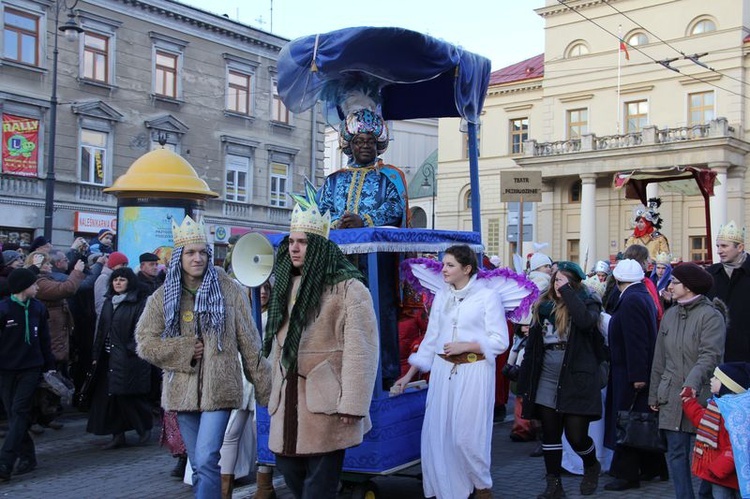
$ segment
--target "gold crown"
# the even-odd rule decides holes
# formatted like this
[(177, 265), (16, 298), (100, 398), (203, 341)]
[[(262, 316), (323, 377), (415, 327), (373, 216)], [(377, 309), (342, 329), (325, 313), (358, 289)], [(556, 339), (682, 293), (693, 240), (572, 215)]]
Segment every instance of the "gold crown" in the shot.
[(725, 225), (720, 226), (719, 231), (717, 235), (717, 240), (722, 240), (735, 243), (744, 244), (745, 232), (745, 227), (738, 227), (733, 220)]
[(331, 225), (329, 212), (321, 213), (316, 201), (316, 191), (313, 185), (306, 179), (305, 192), (305, 196), (289, 193), (290, 197), (297, 203), (294, 208), (291, 217), (290, 232), (303, 232), (317, 234), (327, 239), (329, 235)]
[(664, 252), (661, 252), (656, 255), (655, 259), (655, 263), (665, 265), (670, 264), (671, 258), (670, 260), (670, 255)]
[(172, 219), (172, 231), (174, 247), (175, 248), (183, 247), (189, 244), (207, 244), (207, 239), (205, 227), (203, 220), (196, 222), (190, 216), (186, 215), (181, 225), (176, 224), (174, 219)]

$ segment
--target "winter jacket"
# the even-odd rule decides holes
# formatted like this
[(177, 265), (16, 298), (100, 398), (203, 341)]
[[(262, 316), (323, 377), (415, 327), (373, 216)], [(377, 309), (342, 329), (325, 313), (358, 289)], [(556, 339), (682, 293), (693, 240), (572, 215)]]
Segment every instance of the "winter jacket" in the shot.
[[(224, 300), (225, 318), (225, 331), (219, 348), (217, 335), (203, 334), (204, 350), (202, 359), (198, 362), (192, 362), (196, 337), (196, 314), (193, 314), (194, 298), (188, 291), (182, 290), (179, 315), (180, 325), (180, 335), (175, 337), (161, 337), (165, 329), (164, 304), (164, 285), (149, 297), (136, 329), (137, 353), (144, 360), (164, 370), (162, 393), (162, 406), (167, 411), (207, 411), (235, 409), (240, 407), (243, 395), (241, 378), (243, 373), (254, 385), (257, 403), (267, 406), (270, 387), (270, 366), (267, 360), (260, 355), (261, 345), (260, 336), (253, 322), (248, 296), (240, 284), (230, 278), (220, 267), (216, 267)], [(238, 360), (238, 350), (242, 358), (242, 364)]]
[(128, 293), (125, 299), (114, 309), (111, 295), (106, 299), (99, 319), (92, 352), (92, 359), (100, 359), (102, 354), (107, 336), (109, 336), (110, 346), (109, 369), (108, 378), (109, 388), (108, 393), (113, 395), (136, 394), (149, 393), (151, 385), (151, 365), (138, 356), (136, 350), (135, 329), (139, 318), (145, 308), (146, 296), (137, 289)]
[[(560, 288), (559, 292), (570, 313), (571, 323), (559, 381), (557, 397), (557, 410), (562, 413), (589, 416), (591, 420), (599, 420), (602, 415), (602, 406), (601, 391), (603, 381), (600, 366), (606, 359), (603, 337), (598, 330), (598, 322), (601, 309), (601, 303), (598, 298), (584, 287), (584, 291), (576, 291), (569, 284)], [(519, 374), (518, 389), (524, 400), (534, 401), (544, 359), (544, 347), (542, 325), (535, 321), (531, 326), (523, 360)], [(535, 413), (536, 403), (523, 404), (523, 418), (528, 419), (539, 419)]]
[[(692, 460), (692, 470), (693, 474), (704, 480), (734, 489), (739, 489), (738, 482), (730, 439), (724, 424), (724, 419), (720, 416), (718, 432), (718, 447), (715, 449), (703, 442), (696, 440)], [(699, 404), (696, 398), (689, 398), (683, 404), (683, 408), (687, 417), (696, 428), (707, 410)], [(716, 405), (715, 401), (710, 400), (709, 404)]]
[[(364, 434), (371, 429), (369, 409), (378, 368), (379, 335), (370, 292), (360, 281), (352, 279), (339, 283), (322, 293), (318, 310), (302, 332), (298, 353), (298, 372), (291, 375), (296, 376), (297, 414), (286, 413), (290, 408), (286, 398), (288, 382), (281, 366), (281, 349), (275, 339), (269, 358), (273, 367), (272, 390), (268, 408), (271, 418), (269, 441), (269, 450), (284, 455), (301, 455), (320, 454), (348, 448), (360, 444)], [(340, 415), (361, 416), (359, 420), (350, 425), (340, 422)]]
[(750, 361), (750, 306), (748, 306), (748, 297), (750, 297), (750, 256), (746, 255), (744, 263), (738, 268), (733, 271), (731, 281), (727, 275), (722, 264), (718, 263), (710, 266), (706, 269), (714, 277), (714, 285), (707, 295), (711, 298), (720, 298), (727, 306), (729, 311), (725, 344), (724, 362)]
[(649, 387), (649, 406), (659, 406), (659, 428), (668, 430), (695, 433), (695, 428), (683, 414), (680, 393), (685, 386), (693, 388), (701, 400), (706, 400), (710, 395), (709, 382), (714, 369), (721, 361), (724, 350), (726, 307), (719, 301), (713, 301), (702, 295), (693, 301), (685, 304), (675, 304), (668, 309), (661, 323), (656, 343)]
[(67, 361), (69, 357), (69, 346), (73, 325), (73, 319), (67, 303), (67, 299), (74, 296), (85, 276), (82, 271), (74, 270), (63, 281), (60, 276), (49, 273), (40, 273), (36, 282), (38, 286), (37, 298), (43, 302), (49, 313), (51, 345), (53, 354), (58, 361)]
[(55, 359), (50, 348), (50, 338), (48, 324), (49, 315), (42, 302), (31, 297), (28, 311), (29, 325), (29, 343), (25, 342), (26, 325), (26, 315), (23, 307), (9, 298), (0, 300), (0, 371), (16, 371), (29, 369), (40, 368), (45, 371), (55, 369)]

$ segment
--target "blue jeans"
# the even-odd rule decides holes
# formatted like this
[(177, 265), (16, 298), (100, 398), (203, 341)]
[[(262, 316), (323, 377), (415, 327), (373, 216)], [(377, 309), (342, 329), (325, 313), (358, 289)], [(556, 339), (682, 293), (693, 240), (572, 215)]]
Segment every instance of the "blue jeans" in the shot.
[(219, 465), (220, 451), (223, 441), (230, 414), (230, 410), (221, 411), (191, 412), (178, 412), (177, 417), (180, 429), (187, 451), (193, 473), (193, 489), (197, 499), (221, 499), (221, 473)]
[(714, 483), (708, 482), (704, 480), (701, 485), (707, 484), (712, 495), (713, 499), (739, 499), (740, 497), (738, 490), (727, 487)]
[(8, 471), (12, 470), (17, 458), (26, 459), (36, 464), (35, 449), (33, 441), (28, 434), (28, 430), (31, 425), (31, 414), (34, 394), (41, 378), (41, 369), (37, 368), (21, 371), (6, 371), (0, 372), (0, 393), (8, 418), (8, 431), (3, 443), (0, 453), (0, 465), (6, 467)]
[(690, 465), (690, 459), (692, 452), (692, 434), (687, 432), (663, 430), (666, 436), (667, 444), (667, 462), (672, 479), (674, 483), (675, 495), (676, 499), (695, 499), (692, 483), (692, 477)]

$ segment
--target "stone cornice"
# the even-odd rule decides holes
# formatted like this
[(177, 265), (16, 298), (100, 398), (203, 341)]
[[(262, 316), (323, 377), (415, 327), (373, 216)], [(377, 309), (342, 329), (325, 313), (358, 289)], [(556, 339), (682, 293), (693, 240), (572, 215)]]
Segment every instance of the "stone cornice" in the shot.
[(536, 81), (535, 79), (533, 83), (522, 85), (497, 85), (489, 87), (487, 92), (488, 96), (495, 95), (513, 94), (514, 93), (527, 92), (542, 89), (542, 83), (541, 79)]
[(541, 17), (548, 17), (561, 14), (571, 10), (581, 10), (600, 5), (616, 2), (618, 0), (568, 0), (565, 5), (559, 3), (549, 6), (537, 9), (534, 10)]
[[(270, 50), (279, 52), (287, 40), (272, 34), (261, 31), (236, 21), (169, 0), (113, 0), (114, 2), (132, 6), (148, 12), (205, 30), (209, 32), (242, 42), (258, 46)], [(279, 43), (274, 43), (270, 38), (275, 38)], [(252, 31), (257, 32), (258, 36), (253, 36)]]

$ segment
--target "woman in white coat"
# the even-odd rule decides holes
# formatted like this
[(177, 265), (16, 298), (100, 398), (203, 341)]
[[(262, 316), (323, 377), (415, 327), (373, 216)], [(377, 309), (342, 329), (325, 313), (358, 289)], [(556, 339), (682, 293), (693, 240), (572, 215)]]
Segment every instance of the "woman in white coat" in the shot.
[(473, 251), (466, 245), (457, 245), (446, 249), (443, 259), (443, 276), (446, 286), (436, 294), (431, 310), (426, 334), (417, 352), (410, 356), (409, 362), (412, 366), (404, 377), (396, 381), (393, 390), (399, 393), (417, 373), (431, 371), (421, 443), (424, 496), (451, 499), (467, 498), (473, 493), (475, 498), (491, 498), (492, 480), (490, 474), (490, 463), (495, 376), (495, 357), (508, 349), (509, 339), (503, 305), (499, 294), (477, 279), (477, 259)]

